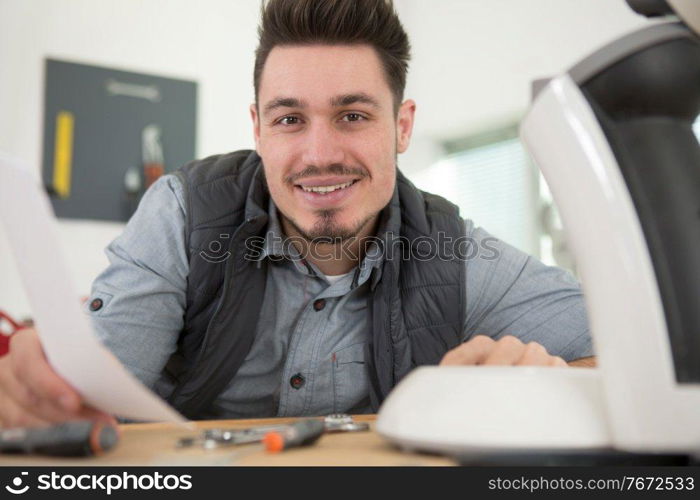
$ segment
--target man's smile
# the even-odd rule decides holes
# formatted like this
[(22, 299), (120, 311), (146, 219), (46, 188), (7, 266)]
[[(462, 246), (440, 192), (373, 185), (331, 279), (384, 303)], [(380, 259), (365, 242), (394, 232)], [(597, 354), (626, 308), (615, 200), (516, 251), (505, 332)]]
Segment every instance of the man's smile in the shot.
[(331, 185), (308, 186), (301, 184), (300, 186), (304, 191), (309, 192), (313, 192), (321, 194), (326, 194), (334, 191), (339, 189), (343, 189), (351, 185), (356, 181), (349, 181), (344, 183)]
[(332, 177), (322, 177), (306, 178), (294, 184), (294, 191), (305, 202), (315, 208), (330, 208), (338, 205), (346, 201), (357, 189), (356, 185), (361, 182), (362, 178), (355, 176), (334, 176)]

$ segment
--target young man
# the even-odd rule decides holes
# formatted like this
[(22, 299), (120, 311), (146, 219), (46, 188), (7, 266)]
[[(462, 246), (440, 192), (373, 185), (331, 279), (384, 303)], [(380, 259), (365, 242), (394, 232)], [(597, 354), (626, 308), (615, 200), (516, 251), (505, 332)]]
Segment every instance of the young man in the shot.
[[(583, 300), (577, 283), (563, 270), (547, 267), (459, 217), (455, 206), (440, 197), (420, 192), (397, 171), (397, 155), (408, 149), (417, 105), (403, 98), (410, 44), (389, 0), (270, 0), (264, 7), (254, 73), (256, 102), (250, 108), (257, 151), (240, 151), (195, 162), (161, 179), (148, 191), (123, 234), (107, 247), (110, 265), (95, 281), (89, 307), (97, 333), (128, 368), (190, 418), (237, 418), (375, 411), (389, 392), (414, 366), (427, 364), (564, 366), (591, 363), (592, 351)], [(25, 331), (14, 337), (10, 355), (0, 361), (0, 415), (5, 425), (31, 425), (77, 417), (109, 418), (83, 405), (79, 396), (47, 365), (34, 331)]]

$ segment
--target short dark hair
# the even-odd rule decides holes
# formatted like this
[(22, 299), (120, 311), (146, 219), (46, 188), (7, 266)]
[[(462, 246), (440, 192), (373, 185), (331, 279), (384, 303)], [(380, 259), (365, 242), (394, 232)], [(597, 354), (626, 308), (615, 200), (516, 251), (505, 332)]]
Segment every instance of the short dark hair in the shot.
[(389, 85), (394, 97), (394, 107), (396, 111), (403, 98), (410, 55), (410, 43), (391, 0), (263, 0), (261, 10), (261, 23), (258, 29), (259, 43), (255, 53), (254, 81), (255, 97), (257, 103), (261, 75), (268, 56), (273, 47), (316, 44), (349, 45), (368, 44), (375, 49), (380, 59)]

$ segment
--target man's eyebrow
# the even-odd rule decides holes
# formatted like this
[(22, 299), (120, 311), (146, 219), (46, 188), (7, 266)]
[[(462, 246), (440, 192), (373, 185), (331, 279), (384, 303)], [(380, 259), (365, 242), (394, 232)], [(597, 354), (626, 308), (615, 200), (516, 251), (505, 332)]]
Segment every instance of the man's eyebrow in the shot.
[(380, 104), (376, 99), (365, 93), (360, 92), (358, 93), (353, 93), (340, 95), (332, 98), (330, 102), (332, 106), (337, 107), (347, 106), (352, 104), (359, 103), (367, 104), (371, 106), (376, 108), (380, 108)]
[(297, 108), (302, 108), (306, 106), (306, 103), (297, 98), (289, 97), (277, 97), (266, 104), (263, 109), (263, 114), (267, 114), (275, 109), (282, 107)]

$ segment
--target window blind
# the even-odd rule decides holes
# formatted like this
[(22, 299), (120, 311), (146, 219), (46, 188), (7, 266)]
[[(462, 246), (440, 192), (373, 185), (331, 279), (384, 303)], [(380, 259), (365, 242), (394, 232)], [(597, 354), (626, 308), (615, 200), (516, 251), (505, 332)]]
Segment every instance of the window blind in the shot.
[(432, 165), (408, 176), (420, 189), (443, 196), (459, 206), (462, 217), (470, 219), (496, 237), (528, 253), (538, 256), (540, 252), (539, 227), (537, 219), (539, 190), (537, 174), (517, 136), (459, 151)]

